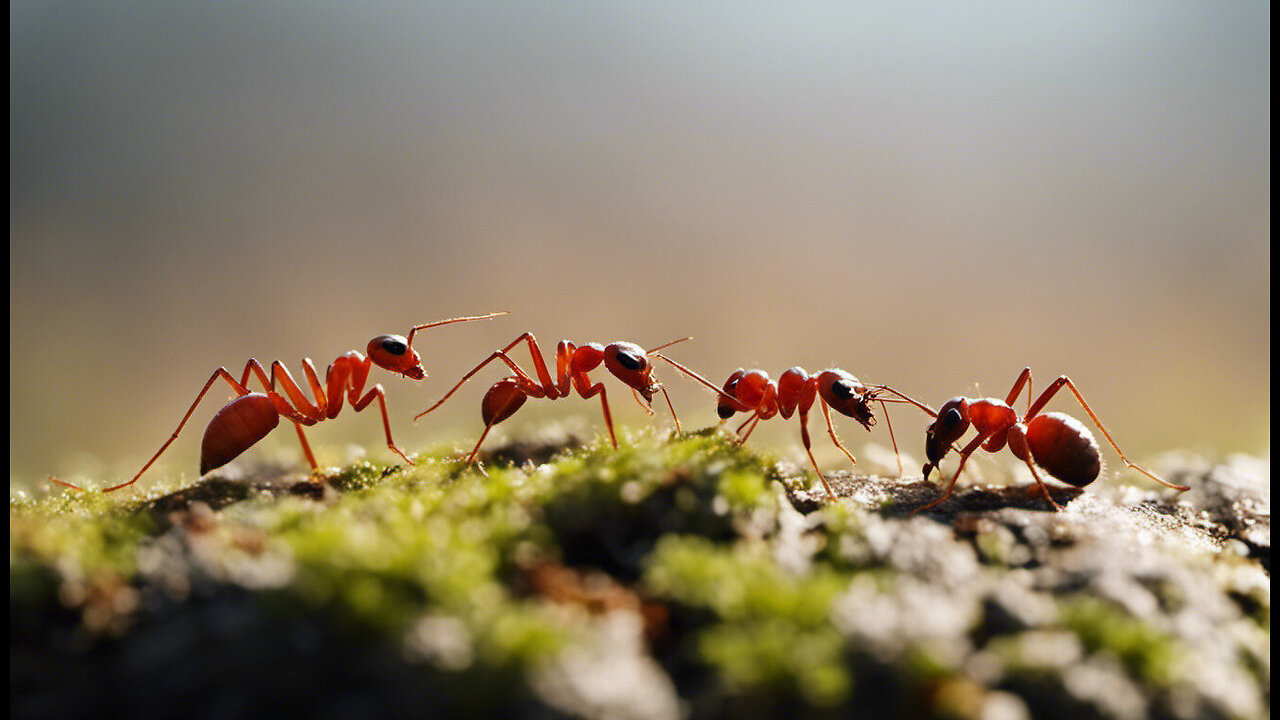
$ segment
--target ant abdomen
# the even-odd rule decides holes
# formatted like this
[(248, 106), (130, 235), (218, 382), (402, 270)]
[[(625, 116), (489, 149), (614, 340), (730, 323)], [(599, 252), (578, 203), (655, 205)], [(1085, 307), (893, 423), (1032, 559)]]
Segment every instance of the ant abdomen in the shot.
[(274, 404), (266, 393), (249, 393), (233, 400), (223, 407), (212, 419), (206, 429), (202, 441), (200, 475), (226, 464), (251, 447), (277, 427), (280, 415)]
[(1101, 460), (1099, 446), (1087, 427), (1075, 418), (1060, 412), (1050, 412), (1033, 418), (1027, 423), (1026, 438), (1035, 462), (1053, 477), (1065, 483), (1082, 488), (1094, 481), (1101, 472)]
[(527, 400), (529, 396), (523, 389), (518, 379), (514, 378), (507, 378), (497, 381), (486, 393), (481, 404), (482, 419), (488, 427), (501, 422), (516, 412)]

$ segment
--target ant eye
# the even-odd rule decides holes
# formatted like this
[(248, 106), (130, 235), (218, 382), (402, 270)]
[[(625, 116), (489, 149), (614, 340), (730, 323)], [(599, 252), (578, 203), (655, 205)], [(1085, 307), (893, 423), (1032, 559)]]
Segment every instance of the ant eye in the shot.
[(958, 425), (963, 419), (961, 413), (955, 408), (950, 408), (942, 413), (938, 419), (943, 426), (949, 428)]
[(385, 351), (393, 355), (403, 355), (407, 350), (407, 344), (395, 338), (387, 338), (381, 342), (381, 348)]
[(646, 366), (646, 359), (641, 355), (637, 355), (621, 349), (616, 352), (616, 358), (620, 365), (629, 370), (634, 371), (640, 371)]
[(840, 379), (832, 383), (831, 390), (833, 396), (842, 400), (854, 397), (854, 390), (853, 383), (846, 379)]

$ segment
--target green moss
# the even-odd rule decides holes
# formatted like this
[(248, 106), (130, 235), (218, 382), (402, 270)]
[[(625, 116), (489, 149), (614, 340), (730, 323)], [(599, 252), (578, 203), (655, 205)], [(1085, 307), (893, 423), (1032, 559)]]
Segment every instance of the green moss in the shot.
[(384, 469), (366, 461), (361, 461), (344, 468), (337, 474), (327, 479), (328, 483), (337, 490), (345, 492), (365, 489), (375, 486), (388, 475), (395, 472), (394, 468)]
[(100, 572), (109, 572), (127, 577), (137, 570), (137, 550), (140, 542), (157, 530), (152, 514), (140, 511), (136, 505), (122, 505), (98, 492), (64, 492), (36, 501), (20, 497), (11, 500), (10, 525), (10, 547), (11, 569), (20, 561), (57, 568), (64, 574), (72, 573), (84, 576)]
[(1134, 678), (1161, 687), (1167, 687), (1175, 678), (1177, 661), (1181, 654), (1178, 644), (1166, 633), (1142, 620), (1129, 615), (1119, 608), (1098, 598), (1081, 596), (1060, 603), (1060, 613), (1064, 624), (1076, 634), (1087, 652), (1105, 652), (1113, 654)]
[(754, 512), (775, 513), (777, 500), (767, 487), (771, 471), (760, 457), (720, 438), (695, 436), (660, 444), (651, 439), (636, 443), (628, 442), (615, 451), (602, 442), (555, 465), (546, 476), (558, 493), (545, 504), (543, 518), (566, 562), (577, 565), (591, 565), (631, 582), (640, 576), (643, 561), (660, 537), (670, 534), (690, 533), (725, 543), (736, 536), (735, 524)]
[(772, 559), (764, 543), (741, 543), (725, 548), (695, 536), (667, 536), (658, 543), (643, 582), (654, 595), (687, 606), (709, 610), (719, 622), (709, 626), (699, 636), (696, 644), (702, 660), (715, 668), (731, 692), (755, 692), (772, 688), (795, 694), (816, 706), (835, 705), (847, 698), (853, 680), (844, 658), (844, 642), (827, 618), (832, 600), (848, 584), (848, 578), (829, 568), (819, 566), (800, 576), (788, 572)]
[[(757, 457), (715, 438), (695, 438), (667, 443), (643, 436), (615, 451), (603, 442), (549, 466), (529, 471), (497, 467), (484, 474), (449, 463), (427, 461), (391, 476), (365, 463), (345, 470), (334, 482), (346, 491), (320, 512), (312, 503), (298, 500), (254, 504), (237, 514), (240, 520), (266, 530), (289, 547), (297, 569), (290, 591), (310, 606), (325, 608), (350, 621), (394, 635), (403, 634), (416, 618), (429, 611), (463, 619), (474, 638), (479, 655), (500, 663), (516, 657), (528, 662), (563, 645), (571, 633), (553, 623), (535, 600), (516, 597), (510, 586), (521, 571), (518, 556), (552, 557), (601, 566), (617, 576), (638, 575), (638, 561), (663, 534), (676, 528), (730, 538), (732, 512), (775, 502), (765, 490), (766, 468)], [(720, 487), (727, 484), (726, 510), (712, 509)]]
[[(1052, 706), (1067, 693), (1057, 674), (1093, 654), (1109, 654), (1145, 689), (1166, 689), (1178, 680), (1180, 646), (1169, 634), (1078, 588), (1068, 590), (1056, 619), (1034, 629), (1016, 626), (936, 646), (914, 633), (883, 637), (866, 630), (880, 619), (848, 604), (857, 578), (888, 595), (901, 595), (904, 572), (888, 552), (914, 542), (920, 557), (952, 539), (926, 532), (928, 522), (839, 501), (802, 516), (780, 506), (774, 462), (711, 432), (666, 438), (647, 433), (625, 436), (616, 451), (604, 438), (539, 465), (494, 464), (485, 472), (427, 453), (411, 468), (358, 463), (308, 483), (206, 481), (163, 496), (66, 492), (39, 500), (11, 499), (10, 585), (11, 623), (35, 642), (53, 636), (46, 623), (77, 621), (91, 632), (124, 634), (129, 628), (103, 612), (119, 596), (150, 599), (118, 606), (144, 617), (164, 594), (171, 612), (196, 595), (232, 594), (290, 620), (305, 619), (347, 638), (380, 643), (394, 659), (441, 681), (440, 702), (473, 715), (521, 715), (534, 692), (527, 681), (569, 647), (599, 641), (599, 615), (611, 606), (641, 611), (648, 662), (667, 671), (695, 716), (832, 716), (856, 709), (886, 717), (907, 706), (920, 718), (947, 714), (947, 691), (962, 697), (951, 705), (980, 707), (984, 689), (963, 675), (969, 641), (987, 657), (991, 683)], [(984, 562), (972, 584), (994, 581), (1019, 564), (1015, 536), (999, 522), (973, 539)], [(1245, 585), (1234, 595), (1254, 636), (1269, 633), (1269, 593)], [(155, 553), (163, 553), (189, 587), (174, 591), (153, 567)], [(1269, 659), (1259, 651), (1241, 658), (1241, 666), (1261, 679), (1269, 678)], [(546, 566), (563, 570), (558, 591), (535, 577)], [(449, 628), (449, 648), (419, 647), (442, 639), (422, 628)], [(1172, 608), (1184, 603), (1167, 588), (1155, 588)], [(510, 694), (499, 689), (525, 680)]]
[(1054, 674), (1058, 664), (1069, 664), (1076, 661), (1073, 655), (1109, 654), (1133, 678), (1150, 687), (1167, 688), (1177, 679), (1179, 658), (1183, 654), (1176, 639), (1145, 621), (1134, 617), (1115, 605), (1096, 597), (1078, 594), (1059, 602), (1061, 629), (997, 638), (988, 645), (988, 650), (1003, 658), (1015, 676), (1047, 682)]
[(843, 642), (836, 633), (803, 628), (787, 620), (761, 617), (710, 626), (699, 636), (697, 646), (702, 658), (715, 668), (731, 693), (761, 693), (769, 691), (798, 696), (813, 707), (830, 707), (845, 701), (851, 692), (852, 678), (843, 657)]
[(820, 518), (822, 531), (818, 538), (820, 542), (815, 559), (830, 564), (836, 568), (846, 570), (861, 570), (871, 566), (873, 553), (866, 540), (867, 511), (853, 503), (842, 503), (825, 506), (816, 517)]

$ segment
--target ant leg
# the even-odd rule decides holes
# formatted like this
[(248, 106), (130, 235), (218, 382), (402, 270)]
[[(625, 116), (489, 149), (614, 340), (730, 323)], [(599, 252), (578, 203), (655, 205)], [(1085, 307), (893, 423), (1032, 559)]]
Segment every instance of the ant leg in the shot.
[(297, 435), (299, 439), (303, 452), (313, 471), (319, 470), (319, 467), (308, 441), (303, 431), (303, 425), (295, 421), (294, 423)]
[(430, 407), (414, 416), (414, 421), (435, 410), (451, 397), (462, 385), (486, 365), (495, 360), (500, 359), (511, 368), (518, 378), (532, 390), (536, 389), (541, 394), (534, 397), (544, 397), (549, 396), (545, 391), (544, 387), (535, 381), (508, 356), (502, 351), (496, 351), (487, 358), (466, 375), (438, 401)]
[[(475, 463), (480, 448), (493, 426), (508, 418), (521, 408), (530, 396), (532, 390), (542, 391), (536, 386), (528, 387), (518, 378), (503, 378), (490, 387), (481, 403), (481, 413), (485, 428), (466, 461), (467, 466)], [(483, 468), (476, 465), (481, 473), (485, 474)]]
[(660, 385), (660, 388), (675, 423), (677, 435), (681, 435), (682, 431), (680, 423), (668, 393), (665, 387)]
[(469, 466), (474, 463), (480, 448), (484, 440), (487, 436), (493, 426), (493, 423), (486, 423), (486, 426), (475, 446), (466, 460), (465, 465)]
[(246, 364), (240, 380), (241, 385), (248, 387), (248, 381), (252, 376), (256, 376), (264, 388), (267, 395), (281, 416), (293, 421), (295, 425), (308, 426), (315, 424), (324, 418), (320, 415), (312, 416), (298, 411), (292, 406), (275, 390), (274, 383), (267, 375), (265, 370), (257, 360), (251, 358)]
[(267, 392), (275, 391), (265, 370), (256, 359), (250, 358), (246, 363), (240, 379), (240, 384), (247, 388), (249, 380), (252, 376), (256, 376), (262, 384)]
[[(326, 417), (333, 420), (340, 412), (344, 399), (344, 393), (348, 402), (354, 407), (362, 397), (372, 363), (367, 357), (361, 362), (353, 362), (346, 356), (340, 356), (328, 367), (326, 375), (326, 383), (329, 391), (327, 401), (320, 403)], [(323, 394), (317, 393), (317, 398), (323, 398)]]
[[(538, 379), (547, 397), (554, 400), (558, 398), (567, 396), (567, 392), (558, 393), (554, 390), (557, 386), (553, 381), (536, 340), (533, 334), (526, 332), (514, 340), (500, 352), (506, 354), (523, 340), (527, 343)], [(508, 359), (507, 361), (520, 376), (526, 375)]]
[(1189, 486), (1178, 485), (1165, 481), (1150, 471), (1130, 461), (1119, 447), (1109, 432), (1101, 422), (1068, 376), (1062, 375), (1049, 385), (1036, 401), (1031, 405), (1025, 418), (1027, 422), (1036, 415), (1063, 386), (1069, 388), (1089, 416), (1101, 431), (1127, 467), (1134, 469), (1161, 484), (1167, 487), (1183, 492), (1189, 490)]
[[(531, 333), (523, 333), (502, 349), (496, 351), (465, 375), (435, 404), (414, 416), (415, 421), (436, 409), (446, 401), (467, 381), (492, 361), (500, 359), (511, 368), (514, 373), (531, 388), (538, 388), (541, 394), (529, 393), (535, 397), (548, 397), (554, 400), (562, 396), (555, 390), (555, 384), (546, 366), (535, 338)], [(539, 379), (537, 383), (506, 354), (522, 341), (527, 341)]]
[[(271, 385), (273, 390), (277, 381), (300, 413), (318, 421), (326, 416), (324, 408), (326, 403), (324, 393), (315, 377), (314, 367), (312, 366), (309, 373), (314, 382), (312, 386), (317, 393), (315, 404), (307, 398), (287, 368), (281, 361), (277, 360), (272, 363), (271, 370)], [(310, 360), (304, 360), (304, 366), (310, 365)]]
[(580, 394), (584, 399), (588, 399), (598, 394), (601, 398), (602, 408), (612, 445), (615, 450), (618, 448), (614, 427), (609, 406), (607, 402), (607, 395), (605, 387), (602, 383), (597, 383), (584, 391), (579, 389)]
[(353, 404), (353, 411), (360, 412), (376, 398), (379, 404), (388, 447), (410, 465), (414, 464), (405, 453), (396, 446), (392, 437), (385, 400), (385, 394), (382, 386), (378, 383), (358, 402)]
[(961, 473), (968, 458), (987, 438), (989, 434), (979, 434), (973, 441), (959, 452), (960, 456), (960, 460), (956, 470), (946, 488), (942, 496), (934, 501), (917, 508), (910, 513), (912, 515), (922, 511), (939, 505), (951, 497), (955, 485)]
[[(244, 384), (238, 381), (223, 367), (219, 367), (211, 376), (197, 396), (169, 438), (143, 467), (129, 481), (106, 488), (102, 492), (109, 492), (129, 486), (136, 482), (140, 477), (176, 439), (200, 402), (219, 378), (225, 379), (232, 386), (238, 398), (251, 393)], [(68, 484), (59, 481), (59, 484), (75, 487)], [(246, 375), (250, 371), (246, 365)], [(252, 359), (249, 363), (256, 364)]]
[[(740, 446), (744, 444), (761, 419), (759, 412), (757, 411), (750, 416), (739, 426), (735, 432), (740, 435), (736, 444)], [(742, 432), (744, 428), (750, 425), (744, 433)]]
[(278, 360), (273, 365), (272, 377), (268, 378), (266, 371), (257, 360), (251, 358), (246, 364), (239, 383), (247, 389), (249, 379), (254, 376), (258, 378), (266, 393), (281, 415), (297, 423), (309, 426), (324, 419), (324, 415), (319, 408), (312, 408), (294, 384), (297, 395), (291, 394), (295, 401), (301, 401), (297, 410), (275, 390), (276, 378), (275, 366), (279, 365), (286, 376), (289, 372)]
[(1031, 371), (1031, 367), (1026, 367), (1020, 373), (1006, 399), (1006, 404), (1012, 406), (1017, 399), (1025, 385), (1027, 392), (1028, 411), (1027, 418), (1031, 418), (1031, 399), (1033, 395), (1032, 390)]
[(828, 429), (829, 435), (834, 444), (845, 454), (852, 464), (856, 465), (856, 459), (852, 454), (840, 441), (834, 429), (828, 407), (826, 402), (819, 394), (819, 399), (824, 416)]
[(807, 454), (821, 483), (826, 490), (833, 501), (838, 499), (822, 473), (811, 451), (811, 443), (807, 425), (808, 416), (807, 411), (801, 411), (799, 415), (801, 430), (802, 441)]
[[(330, 398), (326, 397), (326, 392), (318, 377), (316, 370), (310, 358), (303, 358), (302, 363), (304, 373), (311, 388), (313, 396), (316, 406), (323, 411), (325, 411), (326, 417), (331, 418), (337, 414), (336, 409), (331, 416), (328, 414), (329, 406), (334, 405), (340, 407), (339, 403), (333, 403)], [(373, 361), (368, 361), (371, 366)]]
[(896, 444), (896, 440), (887, 408), (887, 404), (881, 399), (880, 402), (891, 439), (894, 450), (900, 477), (904, 474), (900, 452)]
[(1045, 497), (1053, 508), (1057, 511), (1063, 510), (1054, 500), (1051, 495), (1048, 487), (1043, 481), (1035, 469), (1034, 464), (1029, 461), (1024, 461), (1030, 470), (1033, 477), (1043, 491)]
[[(663, 395), (671, 413), (676, 426), (676, 431), (678, 435), (682, 432), (680, 423), (665, 387), (659, 383), (657, 386)], [(645, 411), (648, 416), (652, 417), (655, 413), (650, 402), (644, 399), (635, 388), (631, 388), (631, 392), (638, 405)]]

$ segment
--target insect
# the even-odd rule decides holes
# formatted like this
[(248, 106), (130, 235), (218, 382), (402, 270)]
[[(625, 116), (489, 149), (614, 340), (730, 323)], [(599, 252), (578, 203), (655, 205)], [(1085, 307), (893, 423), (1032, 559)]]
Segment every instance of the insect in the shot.
[[(407, 338), (399, 335), (379, 335), (368, 342), (365, 355), (353, 350), (339, 356), (328, 368), (322, 385), (311, 359), (303, 358), (302, 365), (314, 399), (309, 401), (284, 364), (277, 360), (272, 363), (270, 378), (256, 359), (249, 359), (238, 381), (225, 367), (219, 367), (210, 377), (170, 437), (131, 480), (103, 490), (109, 492), (133, 485), (176, 439), (200, 402), (220, 377), (230, 385), (237, 395), (213, 417), (204, 433), (201, 450), (201, 475), (226, 464), (258, 442), (277, 426), (282, 416), (293, 422), (304, 453), (313, 470), (319, 468), (302, 428), (337, 416), (342, 408), (344, 395), (357, 413), (377, 399), (380, 408), (388, 447), (407, 463), (413, 463), (393, 442), (387, 413), (384, 388), (379, 384), (364, 392), (372, 364), (417, 381), (426, 377), (417, 352), (413, 348), (413, 338), (418, 331), (452, 323), (486, 319), (507, 313), (503, 311), (478, 316), (452, 318), (411, 328)], [(258, 378), (267, 392), (252, 392), (247, 388), (251, 377)], [(79, 489), (73, 485), (51, 478), (55, 483)], [(277, 382), (288, 398), (276, 391)]]
[[(829, 408), (855, 419), (868, 430), (877, 422), (871, 403), (879, 402), (884, 412), (896, 454), (897, 448), (887, 410), (887, 402), (905, 402), (913, 405), (931, 416), (935, 415), (932, 409), (887, 386), (881, 385), (865, 385), (850, 373), (833, 367), (811, 376), (803, 367), (796, 366), (785, 371), (775, 383), (765, 371), (738, 369), (731, 374), (724, 385), (717, 409), (719, 417), (724, 422), (738, 412), (751, 412), (750, 416), (737, 428), (739, 444), (744, 443), (760, 421), (779, 415), (786, 420), (798, 411), (803, 444), (816, 473), (832, 499), (836, 497), (813, 457), (807, 424), (809, 412), (816, 398), (821, 407), (831, 440), (855, 465), (855, 457), (840, 441), (833, 426)], [(899, 474), (903, 470), (899, 459)]]
[[(492, 361), (501, 360), (516, 374), (493, 383), (481, 402), (481, 415), (486, 427), (466, 461), (469, 466), (475, 461), (480, 447), (493, 426), (510, 417), (531, 397), (554, 400), (567, 397), (575, 391), (585, 400), (600, 395), (603, 413), (613, 448), (618, 447), (605, 386), (602, 382), (592, 383), (589, 373), (602, 366), (630, 388), (638, 403), (652, 415), (651, 403), (655, 393), (661, 391), (680, 433), (679, 421), (664, 386), (652, 377), (653, 367), (648, 357), (660, 358), (713, 390), (720, 393), (716, 386), (688, 368), (657, 352), (667, 347), (692, 338), (681, 338), (646, 351), (633, 343), (620, 341), (605, 345), (590, 343), (581, 345), (565, 340), (559, 342), (555, 354), (556, 376), (553, 380), (534, 335), (526, 332), (492, 354), (469, 372), (435, 404), (415, 416), (416, 420), (440, 407), (467, 381)], [(534, 365), (536, 378), (531, 377), (508, 354), (521, 343), (527, 344)]]
[[(1007, 445), (1016, 457), (1025, 463), (1051, 505), (1060, 510), (1036, 469), (1037, 465), (1054, 478), (1081, 489), (1096, 479), (1101, 469), (1099, 446), (1086, 426), (1071, 416), (1059, 412), (1039, 413), (1064, 386), (1069, 389), (1127, 466), (1172, 489), (1185, 492), (1189, 487), (1169, 483), (1148, 470), (1129, 461), (1071, 380), (1065, 375), (1057, 377), (1032, 403), (1031, 368), (1025, 368), (1019, 375), (1006, 399), (955, 397), (943, 404), (926, 434), (926, 463), (923, 468), (925, 480), (953, 445), (972, 425), (979, 434), (959, 451), (960, 463), (941, 498), (919, 508), (915, 512), (936, 506), (949, 498), (968, 457), (980, 447), (989, 452), (997, 452)], [(1027, 393), (1028, 410), (1021, 418), (1013, 408), (1025, 385)]]

